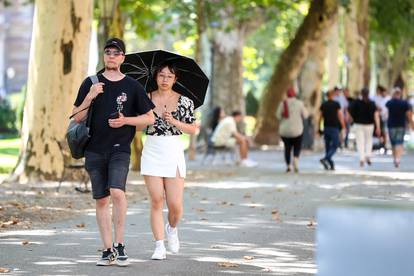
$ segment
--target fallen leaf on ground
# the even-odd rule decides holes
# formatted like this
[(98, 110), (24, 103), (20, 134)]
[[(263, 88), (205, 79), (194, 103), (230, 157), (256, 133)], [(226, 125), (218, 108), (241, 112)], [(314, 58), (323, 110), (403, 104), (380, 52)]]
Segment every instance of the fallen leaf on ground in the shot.
[(232, 267), (238, 267), (239, 265), (234, 263), (228, 262), (220, 262), (219, 261), (218, 266), (223, 267), (229, 268)]
[(0, 225), (1, 228), (4, 228), (8, 226), (17, 224), (19, 221), (15, 219), (11, 220), (5, 222), (2, 222)]
[(272, 218), (277, 221), (280, 222), (280, 214), (278, 210), (277, 209), (273, 209), (275, 210), (272, 210), (271, 215), (272, 213)]
[(307, 225), (308, 228), (315, 228), (316, 226), (316, 225), (315, 221), (311, 220), (310, 221)]
[(0, 273), (9, 273), (10, 271), (10, 269), (6, 268), (0, 267)]
[(252, 256), (244, 256), (243, 258), (246, 260), (252, 260), (255, 258)]
[(24, 240), (23, 242), (22, 240), (22, 245), (26, 245), (30, 243), (29, 242), (28, 240)]
[(76, 227), (80, 228), (84, 228), (85, 227), (85, 223), (80, 223), (82, 224), (77, 224)]

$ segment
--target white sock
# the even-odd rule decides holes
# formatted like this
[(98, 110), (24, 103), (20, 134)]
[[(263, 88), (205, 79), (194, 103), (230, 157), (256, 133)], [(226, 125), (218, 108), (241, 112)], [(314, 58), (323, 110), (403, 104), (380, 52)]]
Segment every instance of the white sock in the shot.
[(170, 234), (175, 232), (176, 231), (176, 227), (171, 227), (168, 223), (167, 228), (167, 232)]
[(156, 242), (156, 248), (163, 247), (161, 248), (165, 247), (164, 242), (164, 240), (156, 240), (155, 244)]

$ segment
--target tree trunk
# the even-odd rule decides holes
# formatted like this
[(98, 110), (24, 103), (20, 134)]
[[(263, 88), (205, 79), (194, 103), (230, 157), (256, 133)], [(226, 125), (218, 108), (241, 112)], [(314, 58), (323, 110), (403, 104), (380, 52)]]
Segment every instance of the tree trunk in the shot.
[(213, 81), (212, 86), (212, 107), (219, 106), (224, 108), (226, 114), (230, 114), (233, 110), (238, 110), (244, 113), (245, 109), (245, 105), (243, 93), (243, 71), (242, 60), (243, 48), (245, 40), (245, 36), (243, 30), (238, 29), (228, 32), (222, 31), (218, 31), (215, 35), (213, 43), (213, 57), (214, 69), (212, 77)]
[(277, 123), (275, 114), (277, 106), (288, 88), (297, 77), (299, 72), (309, 53), (311, 47), (317, 42), (324, 39), (329, 28), (336, 18), (338, 10), (338, 2), (335, 0), (313, 0), (308, 13), (298, 30), (294, 38), (287, 48), (282, 54), (261, 99), (256, 130), (255, 142), (259, 144), (273, 144), (277, 143)]
[(338, 61), (339, 53), (339, 42), (340, 44), (339, 29), (338, 23), (337, 21), (332, 25), (332, 29), (327, 40), (327, 68), (328, 84), (328, 88), (330, 89), (340, 84), (340, 69)]
[[(202, 38), (206, 31), (205, 5), (205, 1), (203, 0), (197, 0), (196, 4), (197, 14), (197, 35), (195, 51), (195, 61), (200, 65), (203, 61), (203, 48)], [(197, 134), (192, 134), (194, 135), (190, 135), (190, 142), (188, 152), (188, 156), (189, 160), (195, 160), (196, 154), (196, 150)]]
[(390, 75), (391, 69), (391, 57), (388, 52), (387, 45), (387, 44), (383, 42), (379, 42), (376, 46), (376, 50), (377, 68), (377, 83), (380, 85), (384, 86), (385, 88), (389, 89), (391, 85), (391, 73)]
[(403, 71), (407, 61), (407, 57), (408, 57), (410, 52), (410, 48), (412, 44), (413, 39), (410, 37), (404, 37), (406, 38), (402, 38), (402, 40), (398, 46), (393, 57), (390, 70), (390, 81), (388, 87), (388, 89), (392, 89), (392, 87), (396, 84), (398, 79), (401, 75)]
[(77, 0), (63, 1), (45, 0), (36, 2), (29, 68), (27, 96), (24, 113), (22, 141), (22, 152), (18, 166), (13, 175), (19, 177), (19, 181), (32, 180), (61, 180), (65, 164), (71, 162), (65, 139), (65, 134), (68, 123), (68, 118), (71, 113), (78, 89), (86, 74), (88, 64), (89, 48), (92, 18), (92, 0)]
[(369, 86), (370, 73), (369, 64), (369, 52), (368, 11), (369, 0), (351, 0), (350, 4), (344, 20), (345, 26), (345, 45), (348, 58), (348, 80), (347, 85), (351, 95), (355, 96), (361, 88)]
[(412, 43), (413, 39), (406, 37), (401, 39), (400, 43), (394, 51), (394, 55), (392, 57), (389, 53), (388, 46), (386, 42), (382, 43), (378, 43), (377, 48), (376, 54), (378, 67), (378, 83), (387, 88), (389, 92), (395, 85), (399, 76), (404, 69), (406, 62), (410, 52), (410, 47)]
[(131, 145), (131, 170), (134, 171), (140, 171), (141, 163), (141, 159), (143, 147), (142, 138), (142, 131), (137, 131)]
[(309, 118), (305, 122), (305, 126), (303, 140), (303, 144), (304, 148), (311, 149), (313, 146), (313, 141), (314, 127), (317, 123), (317, 115), (319, 111), (319, 107), (321, 102), (321, 85), (323, 76), (325, 69), (325, 59), (327, 51), (327, 40), (321, 40), (312, 47), (307, 60), (303, 66), (302, 70), (298, 78), (298, 84), (300, 93), (300, 97), (303, 101), (305, 106), (309, 113)]
[(370, 81), (370, 69), (369, 46), (369, 0), (358, 0), (359, 2), (357, 22), (358, 24), (358, 32), (364, 43), (363, 46), (363, 58), (364, 62), (363, 73), (363, 87), (369, 87)]
[(106, 41), (111, 37), (115, 37), (123, 39), (125, 22), (120, 9), (119, 0), (97, 0), (99, 17), (98, 15), (98, 47), (99, 57), (97, 66), (97, 70), (102, 69), (104, 65), (103, 60), (102, 50), (104, 46)]

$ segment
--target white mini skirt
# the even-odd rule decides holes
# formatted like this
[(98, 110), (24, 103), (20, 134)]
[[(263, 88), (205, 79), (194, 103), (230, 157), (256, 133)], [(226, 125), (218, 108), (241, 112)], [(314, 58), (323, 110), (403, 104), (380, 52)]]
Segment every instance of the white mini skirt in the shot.
[(141, 160), (141, 175), (175, 178), (178, 170), (180, 177), (186, 178), (186, 168), (183, 145), (179, 135), (167, 136), (157, 136), (147, 135), (144, 145)]

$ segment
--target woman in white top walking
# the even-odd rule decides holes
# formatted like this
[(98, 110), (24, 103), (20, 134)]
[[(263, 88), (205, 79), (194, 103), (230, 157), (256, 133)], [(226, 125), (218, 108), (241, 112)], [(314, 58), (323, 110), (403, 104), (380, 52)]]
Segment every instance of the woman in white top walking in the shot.
[(154, 253), (151, 258), (155, 260), (162, 260), (166, 258), (166, 249), (164, 243), (164, 229), (163, 212), (164, 198), (168, 208), (168, 221), (164, 228), (167, 235), (168, 246), (171, 253), (178, 253), (180, 247), (179, 243), (177, 226), (181, 218), (183, 211), (183, 201), (184, 179), (186, 175), (186, 167), (183, 148), (180, 137), (182, 133), (193, 134), (198, 130), (195, 123), (194, 108), (194, 104), (192, 100), (172, 90), (173, 85), (177, 81), (179, 70), (172, 64), (167, 64), (159, 66), (155, 74), (158, 90), (151, 93), (152, 100), (155, 105), (154, 112), (155, 122), (147, 128), (146, 132), (147, 136), (142, 155), (141, 162), (141, 173), (144, 177), (145, 182), (151, 199), (150, 210), (150, 218), (152, 230), (156, 243)]
[(303, 132), (303, 119), (308, 118), (308, 113), (304, 106), (303, 102), (296, 98), (296, 94), (293, 88), (289, 88), (287, 92), (287, 99), (281, 102), (277, 110), (277, 117), (279, 120), (279, 134), (281, 137), (284, 144), (284, 152), (285, 160), (287, 167), (286, 172), (291, 172), (291, 154), (293, 149), (293, 168), (295, 172), (298, 172), (298, 161), (301, 149), (302, 140)]

